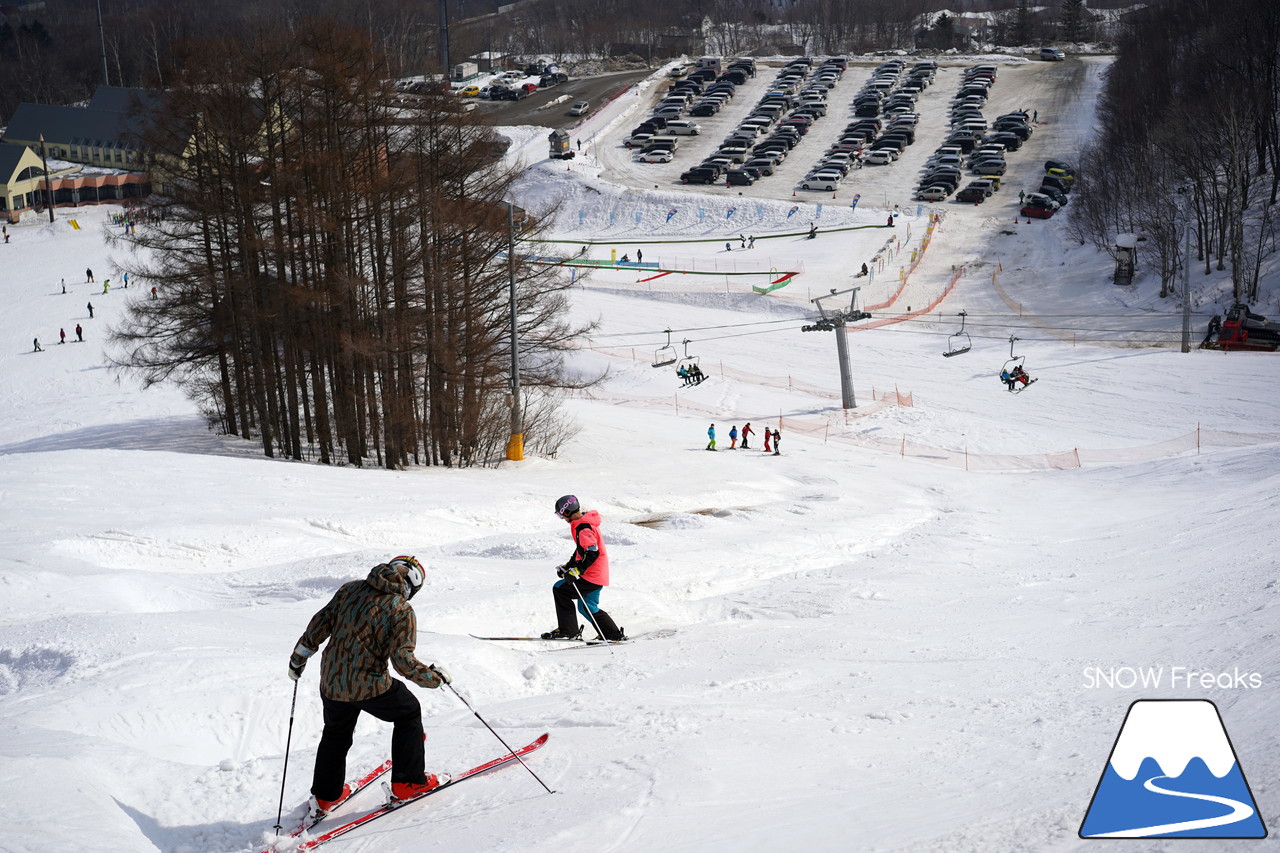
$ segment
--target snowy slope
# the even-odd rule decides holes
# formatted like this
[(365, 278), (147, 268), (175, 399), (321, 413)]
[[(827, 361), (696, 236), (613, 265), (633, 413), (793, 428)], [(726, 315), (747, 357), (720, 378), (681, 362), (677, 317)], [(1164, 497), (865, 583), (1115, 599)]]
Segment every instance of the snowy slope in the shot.
[[(601, 159), (545, 163), (538, 132), (512, 129), (529, 166), (519, 201), (553, 218), (538, 252), (602, 260), (638, 249), (673, 275), (603, 268), (577, 280), (572, 311), (601, 325), (573, 366), (611, 374), (599, 393), (566, 404), (582, 431), (558, 456), (474, 471), (332, 469), (260, 458), (254, 445), (211, 433), (177, 389), (146, 389), (106, 368), (105, 330), (140, 291), (86, 285), (83, 267), (117, 278), (102, 238), (110, 208), (58, 211), (56, 224), (27, 219), (2, 248), (6, 304), (0, 324), (0, 779), (9, 793), (4, 851), (253, 851), (275, 822), (289, 719), (288, 654), (311, 614), (343, 583), (396, 553), (416, 553), (431, 570), (417, 606), (421, 658), (449, 666), (463, 695), (513, 744), (549, 730), (551, 742), (529, 765), (559, 793), (548, 795), (519, 766), (473, 782), (332, 844), (332, 851), (932, 851), (1087, 850), (1076, 833), (1130, 702), (1141, 697), (1215, 700), (1265, 821), (1280, 817), (1280, 740), (1276, 733), (1280, 397), (1275, 354), (1178, 353), (1179, 305), (1159, 300), (1150, 278), (1122, 291), (1110, 286), (1108, 258), (1064, 242), (1062, 219), (1014, 225), (1009, 190), (979, 209), (946, 204), (927, 251), (895, 300), (898, 274), (924, 236), (928, 212), (903, 203), (892, 229), (871, 192), (850, 212), (852, 185), (821, 212), (783, 184), (758, 184), (754, 197), (629, 184)], [(551, 503), (570, 491), (601, 512), (615, 575), (602, 603), (631, 634), (670, 628), (676, 633), (618, 648), (554, 652), (471, 639), (470, 633), (543, 631), (554, 623), (549, 587), (570, 546)], [(1071, 153), (1087, 135), (1103, 62), (1087, 61), (1067, 95), (1038, 77), (1070, 63), (1009, 65), (996, 85), (1050, 121), (1014, 161), (1014, 193), (1047, 155)], [(833, 335), (800, 333), (816, 296), (860, 284), (885, 326), (849, 334), (858, 410), (841, 412)], [(415, 690), (424, 703), (431, 769), (463, 769), (499, 753), (494, 737), (448, 692)], [(1261, 673), (1261, 688), (1094, 687), (1085, 667), (1166, 666)], [(284, 808), (303, 802), (322, 719), (313, 670), (299, 690)], [(784, 454), (703, 449), (707, 427), (779, 425)], [(693, 390), (648, 364), (671, 328), (710, 376)], [(364, 720), (351, 753), (351, 773), (386, 756), (389, 728)], [(996, 380), (1013, 335), (1037, 384), (1014, 396)], [(969, 312), (972, 352), (942, 359), (960, 309)], [(896, 164), (874, 179), (904, 199), (914, 174)], [(56, 345), (57, 331), (80, 322), (87, 341)], [(767, 296), (754, 292), (790, 269), (801, 274)], [(1195, 281), (1209, 314), (1219, 281)], [(1178, 851), (1220, 850), (1212, 841), (1182, 841)], [(621, 120), (596, 137), (600, 146), (632, 125)], [(879, 254), (873, 282), (851, 275)], [(1131, 841), (1125, 850), (1168, 850), (1161, 842)], [(914, 406), (884, 402), (896, 387)]]

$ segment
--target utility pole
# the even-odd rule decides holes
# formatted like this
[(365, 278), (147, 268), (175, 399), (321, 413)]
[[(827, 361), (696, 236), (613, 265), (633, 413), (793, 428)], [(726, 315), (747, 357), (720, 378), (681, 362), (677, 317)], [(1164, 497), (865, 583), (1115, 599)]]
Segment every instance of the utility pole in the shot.
[[(842, 407), (846, 409), (856, 408), (851, 372), (847, 338), (845, 328), (847, 323), (871, 318), (869, 313), (856, 309), (855, 304), (859, 286), (848, 290), (836, 292), (833, 288), (828, 295), (815, 298), (811, 300), (818, 308), (821, 318), (812, 324), (801, 327), (803, 332), (816, 331), (835, 331), (837, 336), (837, 349), (840, 373), (842, 394)], [(840, 296), (847, 293), (851, 294), (848, 309), (827, 311), (822, 304), (822, 300)]]
[(41, 156), (45, 180), (45, 192), (50, 224), (54, 222), (54, 215), (53, 206), (54, 198), (52, 189), (47, 161), (46, 146), (45, 140), (41, 132), (40, 136)]
[(439, 25), (440, 55), (444, 77), (446, 81), (451, 79), (452, 71), (450, 59), (448, 23), (447, 0), (439, 0)]
[(1191, 351), (1191, 295), (1189, 271), (1190, 267), (1190, 258), (1189, 254), (1190, 244), (1191, 220), (1194, 196), (1194, 192), (1183, 186), (1178, 192), (1185, 193), (1183, 209), (1183, 291), (1184, 299), (1182, 325), (1182, 336), (1181, 353), (1187, 353)]
[(97, 17), (100, 41), (100, 49), (103, 71), (103, 85), (110, 85), (109, 78), (105, 40), (105, 34), (101, 6), (101, 0), (97, 0)]
[(514, 205), (507, 201), (508, 223), (508, 264), (511, 360), (511, 415), (510, 436), (506, 450), (506, 458), (510, 461), (523, 461), (523, 429), (520, 386), (517, 310), (515, 271), (514, 230)]

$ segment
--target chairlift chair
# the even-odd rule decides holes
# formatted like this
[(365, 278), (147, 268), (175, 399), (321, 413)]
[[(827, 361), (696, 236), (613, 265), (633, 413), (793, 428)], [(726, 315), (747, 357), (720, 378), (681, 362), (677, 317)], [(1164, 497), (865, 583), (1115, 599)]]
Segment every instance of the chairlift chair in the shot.
[(962, 321), (961, 329), (956, 333), (949, 336), (947, 346), (947, 351), (943, 353), (943, 357), (950, 357), (969, 352), (972, 347), (971, 338), (965, 330), (965, 324), (966, 312), (962, 310), (959, 314)]
[(667, 339), (667, 345), (656, 349), (652, 366), (656, 368), (666, 367), (674, 363), (678, 360), (678, 355), (676, 350), (670, 340), (671, 331), (666, 329)]
[(684, 348), (684, 355), (680, 360), (678, 370), (683, 369), (687, 370), (699, 366), (699, 358), (696, 356), (691, 356), (688, 351), (689, 338), (682, 341)]
[[(1025, 355), (1015, 355), (1013, 351), (1015, 342), (1021, 340), (1013, 336), (1010, 336), (1010, 357), (1004, 364), (999, 375), (1003, 376), (1005, 373), (1012, 374), (1016, 368), (1021, 367), (1025, 373)], [(1009, 389), (1015, 393), (1020, 393), (1032, 384), (1038, 380), (1038, 378), (1030, 378), (1028, 374), (1028, 381), (1024, 384), (1015, 382), (1013, 387)]]

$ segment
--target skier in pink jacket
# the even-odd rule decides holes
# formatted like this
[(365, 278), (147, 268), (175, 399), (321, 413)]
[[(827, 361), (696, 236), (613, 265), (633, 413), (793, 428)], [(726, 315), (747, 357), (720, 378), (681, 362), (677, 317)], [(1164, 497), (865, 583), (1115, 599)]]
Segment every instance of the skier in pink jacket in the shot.
[(556, 568), (561, 579), (553, 585), (553, 596), (557, 612), (558, 628), (542, 634), (542, 639), (580, 639), (583, 628), (578, 623), (577, 612), (581, 612), (597, 631), (598, 639), (617, 641), (626, 639), (624, 632), (599, 605), (600, 591), (609, 584), (608, 557), (604, 541), (599, 531), (600, 517), (596, 510), (583, 512), (576, 496), (566, 495), (556, 501), (555, 512), (570, 525), (575, 547), (574, 555), (567, 563)]

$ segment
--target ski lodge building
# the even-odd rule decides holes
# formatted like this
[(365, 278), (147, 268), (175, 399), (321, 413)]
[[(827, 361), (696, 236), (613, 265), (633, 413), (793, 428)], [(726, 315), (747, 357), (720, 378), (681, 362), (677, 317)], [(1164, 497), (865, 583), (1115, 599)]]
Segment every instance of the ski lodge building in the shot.
[(159, 94), (148, 90), (100, 86), (86, 107), (20, 103), (0, 140), (0, 218), (15, 222), (23, 211), (46, 205), (50, 194), (55, 207), (95, 204), (142, 198), (151, 193), (150, 157), (141, 145), (141, 128), (147, 108)]

